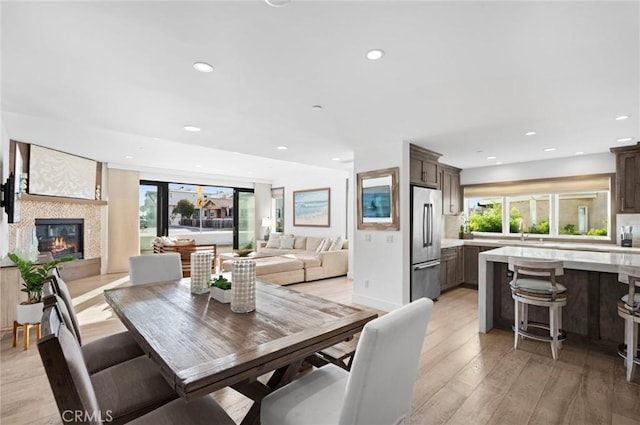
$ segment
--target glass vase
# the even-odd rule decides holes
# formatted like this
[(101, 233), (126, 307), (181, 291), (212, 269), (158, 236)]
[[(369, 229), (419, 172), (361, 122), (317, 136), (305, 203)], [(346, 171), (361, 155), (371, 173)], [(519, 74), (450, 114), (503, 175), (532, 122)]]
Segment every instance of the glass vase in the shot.
[(256, 281), (255, 261), (251, 260), (235, 260), (233, 263), (232, 273), (231, 298), (231, 310), (236, 313), (247, 313), (255, 310), (256, 298)]
[(28, 261), (35, 262), (38, 258), (39, 253), (38, 250), (38, 239), (37, 239), (35, 226), (28, 226), (28, 227), (16, 229), (16, 243), (14, 252), (20, 257)]
[(191, 293), (196, 294), (209, 293), (208, 283), (211, 277), (212, 251), (202, 251), (200, 252), (194, 252), (190, 254), (191, 289)]

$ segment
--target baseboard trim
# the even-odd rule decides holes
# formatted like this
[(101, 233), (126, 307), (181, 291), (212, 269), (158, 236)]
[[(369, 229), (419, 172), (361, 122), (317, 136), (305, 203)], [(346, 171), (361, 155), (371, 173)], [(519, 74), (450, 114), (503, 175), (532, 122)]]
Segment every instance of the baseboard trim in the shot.
[(359, 295), (354, 293), (352, 297), (352, 301), (354, 304), (358, 304), (384, 311), (389, 312), (394, 310), (402, 306), (401, 304), (390, 303), (386, 301), (375, 298)]

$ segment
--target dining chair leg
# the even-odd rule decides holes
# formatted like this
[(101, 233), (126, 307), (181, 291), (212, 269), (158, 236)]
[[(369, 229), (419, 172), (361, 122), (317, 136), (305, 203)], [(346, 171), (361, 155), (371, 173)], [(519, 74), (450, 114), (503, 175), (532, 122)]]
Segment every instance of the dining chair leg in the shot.
[(34, 326), (36, 326), (36, 334), (37, 340), (40, 340), (41, 338), (41, 325), (42, 324), (38, 323)]
[[(521, 303), (522, 309), (521, 317), (522, 325), (522, 329), (526, 331), (528, 330), (528, 304), (524, 303)], [(521, 338), (524, 339), (524, 337)]]
[(625, 329), (627, 346), (626, 365), (626, 375), (627, 381), (631, 381), (635, 368), (634, 356), (636, 355), (638, 346), (638, 324), (632, 319), (626, 319), (626, 331)]

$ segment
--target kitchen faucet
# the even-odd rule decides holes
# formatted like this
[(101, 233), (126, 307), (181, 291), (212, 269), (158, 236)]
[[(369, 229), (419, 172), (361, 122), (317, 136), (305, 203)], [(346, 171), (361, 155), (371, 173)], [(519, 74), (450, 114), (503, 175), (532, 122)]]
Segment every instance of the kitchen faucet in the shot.
[(519, 224), (520, 238), (520, 242), (524, 242), (528, 237), (529, 235), (527, 234), (526, 236), (524, 233), (524, 225), (522, 219)]

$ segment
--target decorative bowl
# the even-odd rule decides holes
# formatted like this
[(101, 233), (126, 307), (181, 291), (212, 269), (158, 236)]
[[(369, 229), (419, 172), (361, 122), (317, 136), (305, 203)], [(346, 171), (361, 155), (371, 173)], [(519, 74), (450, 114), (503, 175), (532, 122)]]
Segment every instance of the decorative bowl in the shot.
[(234, 250), (234, 251), (237, 255), (241, 257), (245, 257), (249, 255), (249, 254), (253, 252), (253, 249), (236, 249), (238, 250)]

